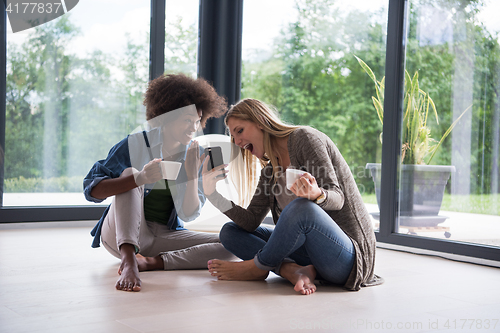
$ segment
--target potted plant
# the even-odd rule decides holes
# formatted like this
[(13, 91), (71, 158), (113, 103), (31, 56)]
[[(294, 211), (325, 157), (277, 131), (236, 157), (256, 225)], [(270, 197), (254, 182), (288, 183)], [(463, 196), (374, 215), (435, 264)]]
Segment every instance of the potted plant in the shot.
[[(456, 119), (438, 141), (431, 137), (431, 131), (427, 123), (429, 116), (434, 116), (438, 124), (439, 122), (438, 113), (431, 97), (419, 87), (418, 71), (411, 77), (405, 70), (405, 81), (404, 112), (402, 134), (400, 192), (399, 196), (400, 224), (406, 226), (435, 226), (444, 221), (447, 217), (439, 216), (440, 209), (446, 185), (451, 173), (455, 171), (455, 166), (445, 166), (429, 165), (437, 150), (450, 133), (461, 118), (470, 109), (471, 105)], [(383, 125), (383, 114), (385, 77), (378, 81), (369, 66), (361, 58), (355, 57), (361, 66), (375, 84), (376, 96), (372, 96), (372, 100), (380, 120)], [(369, 163), (365, 167), (370, 170), (375, 186), (377, 201), (380, 205), (381, 164)], [(382, 132), (379, 138), (382, 142)]]

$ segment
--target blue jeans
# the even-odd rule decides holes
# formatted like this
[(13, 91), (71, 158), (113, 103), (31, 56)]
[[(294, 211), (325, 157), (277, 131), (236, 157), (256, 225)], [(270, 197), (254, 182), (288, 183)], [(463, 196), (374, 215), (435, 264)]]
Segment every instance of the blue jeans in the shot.
[(298, 198), (288, 204), (282, 212), (274, 230), (260, 226), (254, 232), (248, 232), (232, 222), (225, 224), (221, 230), (219, 237), (225, 248), (241, 259), (248, 260), (254, 258), (257, 267), (267, 270), (273, 270), (278, 274), (282, 262), (294, 260), (300, 266), (313, 265), (318, 273), (319, 278), (338, 284), (345, 284), (356, 260), (355, 249), (350, 239), (325, 211), (312, 201), (302, 198)]

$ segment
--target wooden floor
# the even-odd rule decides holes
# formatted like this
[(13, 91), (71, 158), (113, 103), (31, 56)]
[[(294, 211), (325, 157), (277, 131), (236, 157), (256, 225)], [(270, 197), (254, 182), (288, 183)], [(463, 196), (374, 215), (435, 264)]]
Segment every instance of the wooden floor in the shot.
[(0, 332), (107, 332), (290, 332), (297, 331), (318, 332), (500, 332), (500, 269), (378, 248), (376, 272), (387, 280), (383, 285), (350, 292), (334, 286), (319, 286), (315, 294), (308, 296), (297, 295), (290, 284), (274, 274), (264, 282), (238, 282), (216, 281), (206, 270), (169, 272), (162, 271), (141, 273), (144, 289), (137, 294), (114, 290), (119, 262), (102, 248), (91, 250), (90, 223), (53, 224), (18, 224), (16, 228), (1, 226), (0, 231)]

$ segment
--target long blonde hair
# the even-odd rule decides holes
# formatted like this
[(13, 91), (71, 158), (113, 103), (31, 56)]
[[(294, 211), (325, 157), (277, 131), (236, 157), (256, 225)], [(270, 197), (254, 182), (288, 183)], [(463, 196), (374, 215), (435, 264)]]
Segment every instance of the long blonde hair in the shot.
[[(288, 136), (300, 126), (287, 125), (280, 120), (274, 107), (268, 105), (261, 101), (254, 99), (246, 98), (231, 107), (225, 118), (226, 127), (229, 119), (234, 118), (246, 121), (250, 121), (258, 125), (262, 128), (264, 135), (264, 156), (260, 159), (251, 154), (247, 149), (239, 148), (232, 151), (231, 156), (232, 166), (230, 169), (229, 175), (238, 193), (240, 205), (247, 206), (254, 194), (259, 178), (259, 171), (258, 160), (262, 168), (270, 162), (273, 169), (274, 181), (277, 181), (277, 175), (281, 170), (277, 160), (282, 158), (277, 149), (277, 138), (282, 138)], [(230, 139), (234, 144), (234, 136)]]

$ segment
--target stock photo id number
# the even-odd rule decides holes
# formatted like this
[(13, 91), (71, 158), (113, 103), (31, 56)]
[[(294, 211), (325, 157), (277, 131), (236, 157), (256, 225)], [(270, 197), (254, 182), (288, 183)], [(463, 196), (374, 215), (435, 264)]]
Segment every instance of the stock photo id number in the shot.
[(6, 10), (12, 31), (14, 33), (26, 30), (35, 27), (53, 20), (65, 14), (74, 8), (78, 4), (79, 0), (53, 0), (37, 1), (15, 0), (5, 0)]

